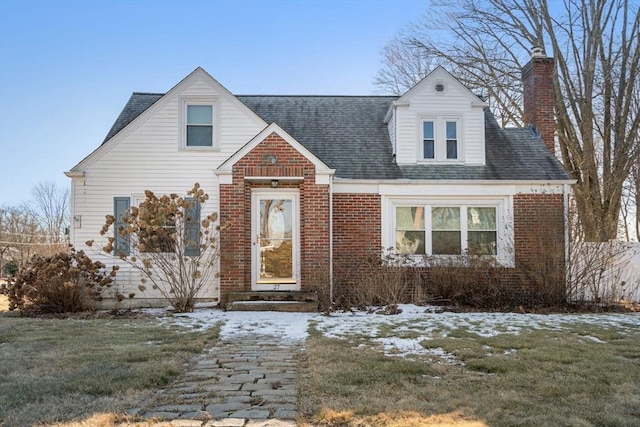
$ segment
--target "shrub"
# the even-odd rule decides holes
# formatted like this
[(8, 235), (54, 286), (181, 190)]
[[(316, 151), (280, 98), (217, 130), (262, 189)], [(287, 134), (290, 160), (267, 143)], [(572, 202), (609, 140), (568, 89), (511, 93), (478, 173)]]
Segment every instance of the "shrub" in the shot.
[(17, 262), (15, 261), (9, 261), (4, 265), (3, 269), (3, 273), (7, 276), (14, 276), (17, 272), (19, 270), (19, 266)]
[[(114, 215), (106, 215), (106, 220), (100, 232), (101, 236), (110, 236), (115, 231), (120, 238), (127, 242), (128, 250), (119, 249), (114, 237), (107, 237), (107, 243), (101, 248), (104, 252), (116, 255), (133, 269), (140, 273), (141, 282), (137, 289), (144, 293), (148, 286), (167, 300), (176, 312), (191, 312), (204, 289), (218, 277), (217, 271), (219, 255), (218, 239), (220, 227), (216, 213), (205, 214), (205, 203), (210, 198), (196, 182), (192, 189), (187, 192), (187, 197), (182, 197), (175, 194), (157, 196), (151, 191), (145, 190), (145, 199), (137, 206), (132, 206), (118, 221)], [(91, 240), (86, 244), (91, 247), (96, 243)], [(117, 294), (117, 300), (122, 301), (123, 295)], [(135, 294), (129, 294), (129, 298), (133, 298)]]
[(30, 310), (53, 313), (75, 312), (87, 310), (93, 308), (93, 303), (101, 299), (101, 292), (103, 288), (111, 285), (116, 274), (117, 266), (112, 268), (111, 273), (106, 273), (104, 264), (98, 261), (94, 262), (82, 251), (77, 251), (73, 248), (68, 252), (60, 253), (47, 257), (35, 256), (10, 279), (4, 290), (8, 297), (10, 310)]
[(387, 254), (383, 257), (372, 256), (365, 260), (353, 260), (335, 273), (336, 288), (335, 297), (335, 306), (342, 309), (359, 308), (405, 303), (451, 305), (483, 310), (500, 310), (525, 309), (548, 307), (559, 307), (565, 303), (562, 288), (557, 284), (562, 282), (544, 271), (540, 266), (541, 261), (533, 258), (516, 269), (501, 267), (491, 258), (472, 256), (450, 257), (436, 257), (426, 256), (420, 259), (394, 254)]
[(422, 285), (423, 281), (421, 269), (402, 266), (402, 261), (391, 255), (388, 255), (383, 259), (373, 255), (365, 260), (353, 260), (339, 264), (343, 267), (335, 273), (336, 292), (335, 299), (337, 307), (344, 309), (354, 307), (363, 308), (369, 306), (379, 306), (403, 303), (418, 303), (423, 302)]

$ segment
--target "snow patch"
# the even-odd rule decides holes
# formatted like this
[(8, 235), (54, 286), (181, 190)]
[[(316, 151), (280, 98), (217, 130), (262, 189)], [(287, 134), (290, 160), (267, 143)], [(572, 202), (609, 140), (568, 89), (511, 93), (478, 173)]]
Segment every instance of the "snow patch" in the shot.
[[(393, 357), (414, 358), (436, 356), (439, 363), (462, 364), (454, 356), (440, 348), (427, 350), (421, 343), (436, 338), (443, 338), (460, 329), (471, 336), (487, 338), (507, 334), (516, 335), (533, 330), (562, 331), (577, 326), (615, 329), (617, 333), (626, 334), (640, 328), (640, 313), (610, 314), (555, 314), (551, 315), (508, 313), (460, 313), (440, 312), (439, 308), (400, 304), (398, 308), (402, 311), (395, 315), (375, 314), (376, 309), (364, 311), (336, 312), (330, 314), (235, 311), (225, 312), (217, 308), (198, 308), (192, 313), (176, 314), (160, 309), (143, 310), (147, 314), (156, 317), (159, 323), (168, 327), (179, 327), (187, 331), (204, 331), (221, 324), (220, 338), (224, 340), (232, 340), (245, 336), (263, 336), (272, 342), (293, 345), (304, 342), (308, 336), (308, 331), (310, 324), (326, 337), (342, 339), (352, 342), (354, 346), (370, 346), (366, 342), (361, 344), (363, 339), (381, 346), (386, 356)], [(581, 338), (603, 344), (607, 342), (588, 335)], [(514, 355), (516, 349), (504, 350), (504, 355)]]

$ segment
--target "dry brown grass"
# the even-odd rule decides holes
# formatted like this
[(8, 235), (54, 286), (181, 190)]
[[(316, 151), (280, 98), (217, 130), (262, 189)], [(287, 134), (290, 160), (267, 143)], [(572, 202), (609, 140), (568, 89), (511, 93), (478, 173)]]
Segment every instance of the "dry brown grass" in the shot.
[(182, 373), (187, 361), (217, 339), (218, 328), (197, 332), (170, 328), (158, 324), (155, 319), (140, 318), (90, 319), (53, 319), (23, 318), (0, 313), (0, 421), (0, 425), (8, 427), (55, 425), (68, 427), (87, 426), (110, 426), (123, 421), (121, 414), (125, 411), (143, 405), (154, 391), (170, 383)]
[[(48, 427), (112, 427), (120, 425), (127, 424), (131, 421), (128, 417), (119, 414), (111, 413), (99, 413), (90, 416), (85, 420), (48, 424)], [(134, 425), (132, 423), (128, 425)]]
[(329, 427), (403, 427), (423, 425), (486, 426), (579, 426), (596, 425), (637, 426), (640, 422), (640, 330), (631, 327), (621, 330), (577, 323), (558, 330), (551, 329), (484, 337), (465, 330), (450, 331), (448, 336), (426, 341), (421, 345), (430, 348), (441, 348), (454, 356), (465, 365), (449, 365), (426, 360), (411, 360), (387, 357), (371, 342), (367, 343), (368, 337), (358, 337), (358, 342), (326, 338), (314, 333), (307, 341), (307, 360), (303, 368), (306, 379), (302, 384), (301, 412), (308, 423)]
[(394, 413), (381, 413), (374, 415), (362, 417), (358, 417), (353, 411), (336, 411), (329, 409), (323, 409), (317, 416), (315, 420), (315, 425), (319, 427), (422, 427), (426, 426), (443, 427), (488, 427), (488, 425), (482, 421), (478, 420), (471, 420), (464, 417), (458, 412), (444, 414), (424, 415), (413, 411)]
[(0, 312), (7, 312), (9, 309), (9, 302), (7, 296), (3, 294), (0, 294)]

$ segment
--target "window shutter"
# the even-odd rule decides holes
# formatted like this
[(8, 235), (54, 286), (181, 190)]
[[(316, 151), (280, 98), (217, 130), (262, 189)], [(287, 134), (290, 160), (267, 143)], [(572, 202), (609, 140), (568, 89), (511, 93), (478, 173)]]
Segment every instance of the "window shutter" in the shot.
[(130, 199), (127, 197), (114, 197), (114, 214), (115, 218), (114, 231), (114, 255), (119, 256), (121, 254), (127, 256), (130, 254), (130, 242), (128, 236), (124, 237), (119, 234), (118, 230), (125, 225), (123, 218), (124, 219), (128, 213), (130, 206)]
[(187, 206), (185, 210), (184, 227), (185, 248), (184, 253), (185, 256), (196, 256), (200, 255), (200, 205), (195, 198), (189, 197), (184, 199), (187, 201)]

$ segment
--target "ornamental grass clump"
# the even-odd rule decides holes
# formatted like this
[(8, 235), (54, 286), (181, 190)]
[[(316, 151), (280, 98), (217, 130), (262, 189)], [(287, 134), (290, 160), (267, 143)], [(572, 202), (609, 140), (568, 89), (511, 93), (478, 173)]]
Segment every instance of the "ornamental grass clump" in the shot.
[(105, 265), (98, 261), (92, 261), (82, 250), (78, 251), (72, 248), (68, 251), (45, 257), (36, 255), (12, 277), (2, 291), (9, 297), (9, 310), (15, 310), (51, 313), (62, 313), (86, 311), (94, 308), (94, 302), (101, 300), (101, 292), (106, 287), (110, 287), (118, 269), (116, 265), (108, 273)]

